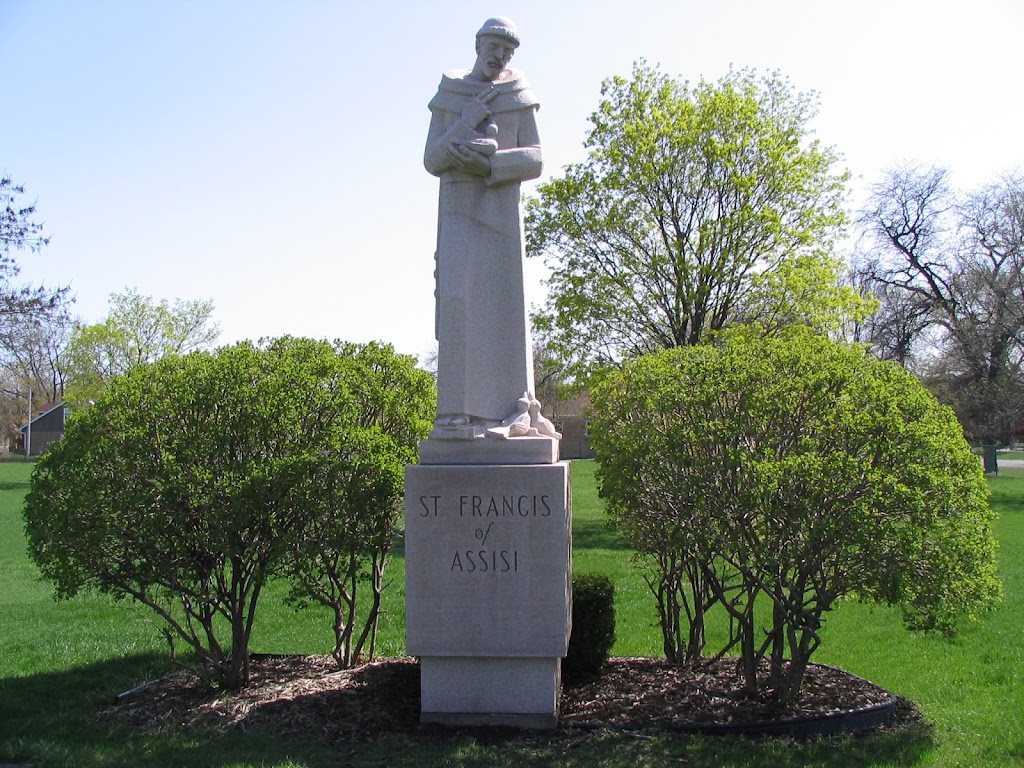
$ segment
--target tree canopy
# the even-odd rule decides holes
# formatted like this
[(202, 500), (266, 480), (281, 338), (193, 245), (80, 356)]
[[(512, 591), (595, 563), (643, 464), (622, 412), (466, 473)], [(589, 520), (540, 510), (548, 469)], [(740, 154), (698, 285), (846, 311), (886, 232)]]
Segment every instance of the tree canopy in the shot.
[[(286, 338), (257, 345), (246, 342), (215, 351), (165, 357), (113, 378), (94, 405), (73, 415), (65, 435), (37, 463), (24, 510), (31, 556), (65, 599), (86, 588), (135, 599), (159, 614), (172, 636), (187, 642), (208, 674), (226, 688), (244, 686), (249, 672), (248, 646), (262, 589), (271, 576), (286, 576), (318, 602), (335, 599), (339, 582), (353, 605), (340, 598), (339, 647), (350, 652), (356, 584), (366, 563), (373, 564), (372, 594), (378, 599), (385, 561), (399, 517), (403, 465), (415, 461), (416, 443), (430, 428), (434, 406), (433, 379), (391, 348)], [(371, 605), (363, 637), (376, 627), (376, 614)]]
[[(613, 522), (654, 568), (648, 582), (658, 601), (666, 653), (673, 660), (698, 657), (704, 649), (704, 614), (715, 609), (728, 615), (732, 634), (721, 653), (738, 646), (749, 690), (765, 689), (784, 700), (797, 694), (808, 659), (820, 643), (824, 614), (843, 596), (901, 605), (910, 627), (953, 632), (959, 619), (989, 607), (999, 596), (991, 513), (983, 474), (951, 410), (941, 405), (909, 372), (850, 347), (796, 328), (768, 340), (750, 332), (727, 332), (723, 343), (663, 351), (629, 361), (619, 369), (604, 372), (593, 392), (592, 442), (599, 461), (599, 488)], [(760, 661), (769, 661), (768, 680), (760, 679)]]
[(11, 178), (4, 176), (0, 178), (0, 322), (6, 322), (9, 317), (21, 317), (46, 313), (58, 308), (67, 297), (67, 288), (48, 289), (43, 286), (17, 286), (14, 281), (20, 272), (20, 267), (12, 252), (17, 251), (37, 252), (49, 242), (49, 237), (44, 235), (43, 225), (35, 220), (36, 206), (21, 199), (25, 192), (24, 187), (13, 183)]
[(545, 255), (551, 270), (548, 306), (536, 321), (554, 349), (579, 370), (590, 362), (615, 361), (654, 350), (696, 344), (732, 324), (757, 321), (768, 332), (795, 322), (830, 329), (846, 314), (862, 312), (866, 305), (850, 290), (839, 285), (843, 265), (830, 254), (845, 221), (842, 206), (848, 174), (834, 170), (839, 156), (812, 136), (809, 125), (818, 108), (814, 94), (798, 93), (777, 73), (760, 76), (749, 70), (732, 71), (717, 82), (682, 83), (641, 62), (634, 66), (631, 78), (615, 77), (603, 82), (601, 103), (590, 119), (586, 161), (566, 167), (564, 175), (540, 186), (527, 207), (528, 252)]
[(221, 330), (212, 319), (215, 304), (210, 300), (155, 300), (151, 297), (140, 295), (136, 289), (127, 289), (122, 293), (111, 293), (109, 314), (102, 321), (92, 324), (78, 324), (73, 330), (66, 355), (66, 362), (73, 398), (80, 401), (95, 400), (113, 377), (125, 374), (134, 367), (172, 355), (181, 355), (192, 351), (208, 349), (216, 340)]

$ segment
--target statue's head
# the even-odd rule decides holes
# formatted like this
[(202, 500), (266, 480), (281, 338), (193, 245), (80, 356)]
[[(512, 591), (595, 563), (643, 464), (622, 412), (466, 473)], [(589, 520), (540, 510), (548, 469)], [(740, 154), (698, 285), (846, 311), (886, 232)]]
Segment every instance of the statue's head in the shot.
[(516, 27), (510, 19), (503, 17), (493, 17), (485, 22), (476, 35), (476, 46), (477, 60), (472, 73), (481, 79), (493, 82), (501, 77), (520, 42)]
[(515, 24), (509, 19), (505, 17), (493, 17), (484, 22), (476, 36), (479, 41), (480, 36), (489, 35), (497, 36), (513, 44), (513, 48), (518, 47), (520, 43), (520, 39)]

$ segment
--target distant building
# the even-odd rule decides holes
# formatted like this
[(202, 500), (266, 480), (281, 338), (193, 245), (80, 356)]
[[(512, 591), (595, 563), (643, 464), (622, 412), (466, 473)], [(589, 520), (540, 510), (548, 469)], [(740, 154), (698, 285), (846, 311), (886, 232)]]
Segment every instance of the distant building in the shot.
[(587, 414), (590, 406), (588, 393), (584, 393), (575, 398), (557, 401), (552, 404), (549, 417), (561, 434), (559, 455), (561, 459), (577, 459), (594, 458), (594, 453), (590, 446), (589, 426)]
[(25, 453), (26, 435), (30, 435), (29, 455), (38, 455), (43, 453), (52, 441), (63, 439), (66, 419), (70, 414), (70, 409), (65, 401), (50, 403), (43, 406), (29, 423), (19, 428), (20, 438), (19, 451)]

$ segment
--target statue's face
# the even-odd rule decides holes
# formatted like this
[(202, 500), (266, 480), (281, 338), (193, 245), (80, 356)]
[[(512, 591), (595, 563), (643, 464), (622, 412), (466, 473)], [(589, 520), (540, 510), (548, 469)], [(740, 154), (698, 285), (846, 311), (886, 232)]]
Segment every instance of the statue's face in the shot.
[(484, 80), (493, 81), (497, 79), (506, 68), (514, 53), (515, 45), (507, 39), (493, 35), (481, 35), (477, 40), (476, 46), (477, 58), (473, 73)]

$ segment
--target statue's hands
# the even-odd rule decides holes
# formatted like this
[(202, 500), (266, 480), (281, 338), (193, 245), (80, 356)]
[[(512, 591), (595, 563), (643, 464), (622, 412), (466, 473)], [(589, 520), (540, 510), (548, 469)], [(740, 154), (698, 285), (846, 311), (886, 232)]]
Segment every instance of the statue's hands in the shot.
[(459, 142), (452, 142), (447, 149), (447, 154), (453, 168), (464, 173), (485, 177), (489, 175), (491, 171), (490, 161), (487, 156)]
[[(452, 168), (463, 173), (484, 177), (490, 175), (491, 169), (489, 157), (481, 151), (461, 140), (451, 141), (447, 149), (447, 155)], [(462, 110), (461, 118), (464, 123), (476, 130), (479, 125), (490, 119), (492, 113), (488, 105), (498, 95), (498, 89), (492, 85), (488, 85), (475, 96), (467, 101)], [(489, 131), (489, 136), (497, 131)]]
[(497, 95), (498, 91), (494, 86), (489, 85), (474, 97), (466, 102), (462, 110), (461, 118), (466, 124), (475, 129), (479, 125), (490, 117), (492, 113), (488, 106), (489, 102)]

